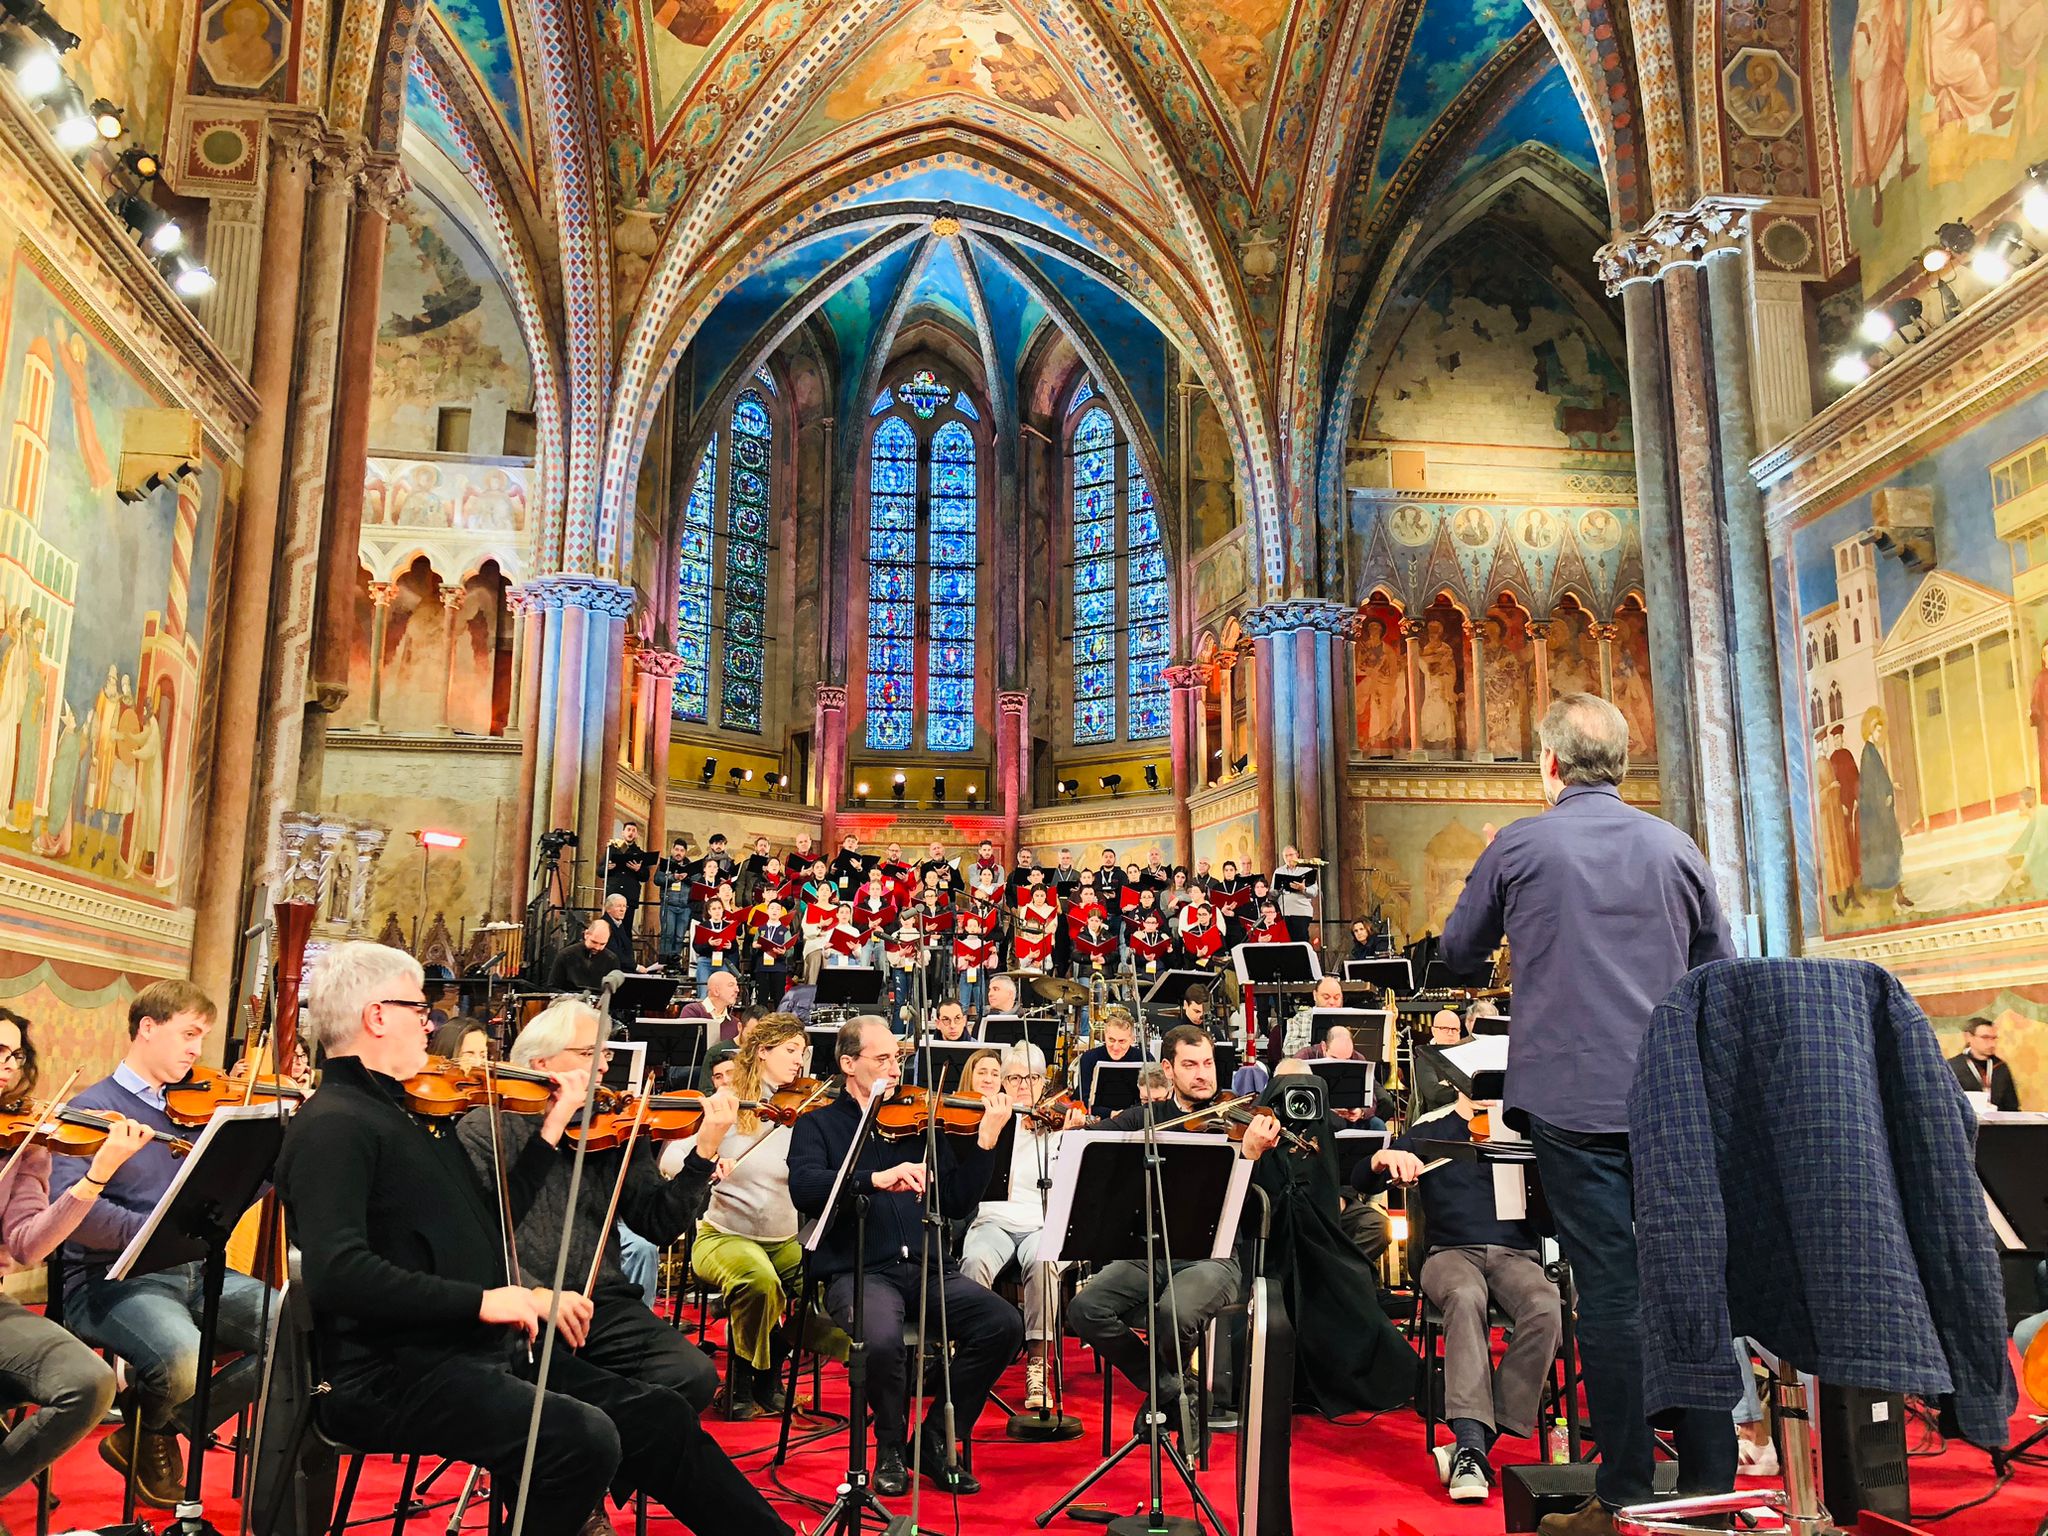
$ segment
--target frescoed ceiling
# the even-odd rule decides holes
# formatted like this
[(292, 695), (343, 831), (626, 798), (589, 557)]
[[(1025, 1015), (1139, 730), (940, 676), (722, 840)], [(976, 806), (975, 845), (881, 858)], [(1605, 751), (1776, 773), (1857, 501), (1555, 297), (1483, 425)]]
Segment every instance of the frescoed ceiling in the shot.
[(1372, 167), (1367, 202), (1375, 202), (1429, 129), (1516, 34), (1532, 24), (1526, 0), (1426, 0), (1397, 80), (1392, 105), (1379, 142), (1379, 152)]
[(533, 166), (533, 152), (530, 131), (531, 110), (520, 39), (511, 12), (513, 0), (432, 0), (427, 23), (441, 26), (473, 76), (473, 82), (495, 116), (531, 181)]

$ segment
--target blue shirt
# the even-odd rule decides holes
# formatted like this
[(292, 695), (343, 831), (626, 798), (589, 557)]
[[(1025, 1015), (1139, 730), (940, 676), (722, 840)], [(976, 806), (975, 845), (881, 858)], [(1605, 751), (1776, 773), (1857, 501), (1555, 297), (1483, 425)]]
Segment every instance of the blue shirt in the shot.
[[(166, 1144), (152, 1140), (120, 1167), (100, 1197), (89, 1204), (86, 1213), (62, 1249), (67, 1295), (88, 1281), (99, 1279), (143, 1226), (176, 1175), (178, 1162)], [(70, 1102), (80, 1109), (111, 1110), (178, 1137), (191, 1134), (191, 1128), (175, 1124), (163, 1110), (164, 1089), (147, 1083), (122, 1062), (110, 1076), (73, 1095)], [(60, 1198), (90, 1167), (90, 1158), (61, 1155), (51, 1158), (50, 1198)]]
[(1612, 785), (1568, 786), (1549, 812), (1506, 824), (1479, 858), (1441, 935), (1440, 956), (1456, 970), (1477, 969), (1505, 935), (1512, 953), (1511, 1033), (1504, 1106), (1518, 1125), (1530, 1114), (1560, 1128), (1584, 1132), (1623, 1132), (1628, 1128), (1627, 1099), (1639, 1049), (1655, 1007), (1690, 969), (1735, 954), (1708, 863), (1689, 837), (1659, 817), (1626, 805)]

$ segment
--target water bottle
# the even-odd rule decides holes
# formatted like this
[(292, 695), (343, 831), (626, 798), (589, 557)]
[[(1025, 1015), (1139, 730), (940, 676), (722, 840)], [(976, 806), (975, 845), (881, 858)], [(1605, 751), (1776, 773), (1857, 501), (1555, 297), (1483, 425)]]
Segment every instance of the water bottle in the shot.
[(1548, 1459), (1551, 1464), (1567, 1464), (1570, 1460), (1569, 1434), (1565, 1418), (1560, 1415), (1553, 1419), (1549, 1436)]

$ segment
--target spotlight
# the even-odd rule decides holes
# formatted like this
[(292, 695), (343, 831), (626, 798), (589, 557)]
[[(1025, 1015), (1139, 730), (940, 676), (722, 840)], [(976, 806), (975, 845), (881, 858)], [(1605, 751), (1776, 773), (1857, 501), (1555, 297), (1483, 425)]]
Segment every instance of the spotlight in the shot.
[(17, 88), (26, 100), (39, 101), (56, 92), (65, 80), (58, 54), (44, 44), (17, 37), (9, 37), (0, 53), (7, 67), (14, 75)]
[(125, 132), (124, 109), (103, 97), (94, 100), (89, 109), (99, 138), (111, 142), (120, 139)]
[(1864, 340), (1874, 345), (1880, 345), (1889, 340), (1895, 333), (1895, 326), (1886, 310), (1874, 308), (1864, 312), (1858, 327), (1859, 334)]
[(62, 109), (52, 128), (52, 136), (60, 148), (72, 154), (78, 154), (91, 147), (98, 139), (98, 130), (91, 116), (80, 105), (74, 104)]
[(754, 775), (754, 771), (750, 768), (746, 768), (743, 773), (743, 782), (752, 782)]
[(708, 786), (714, 778), (717, 770), (718, 763), (716, 757), (707, 757), (704, 761), (700, 773), (700, 778), (702, 783)]
[(1908, 297), (1896, 301), (1885, 308), (1884, 313), (1893, 333), (1902, 341), (1910, 343), (1924, 338), (1926, 331), (1923, 306), (1919, 299)]
[(977, 800), (978, 794), (978, 786), (970, 785), (966, 791), (966, 797), (971, 806)]
[(117, 162), (121, 169), (143, 184), (157, 179), (161, 171), (161, 163), (158, 156), (145, 148), (133, 147), (119, 155)]
[(183, 228), (166, 213), (136, 192), (121, 192), (109, 199), (109, 206), (154, 254), (164, 257), (173, 254), (182, 247), (184, 240)]
[(1156, 791), (1160, 788), (1160, 777), (1157, 765), (1148, 763), (1144, 769), (1144, 779), (1149, 790)]
[(867, 782), (863, 781), (857, 783), (855, 787), (854, 805), (864, 807), (868, 804), (869, 786)]
[(1970, 260), (1970, 270), (1979, 280), (1988, 286), (1995, 286), (2003, 282), (2011, 275), (2012, 267), (2005, 250), (2001, 244), (1988, 242), (1977, 248)]
[[(1976, 234), (1966, 225), (1958, 221), (1950, 221), (1939, 226), (1935, 232), (1937, 244), (1951, 260), (1967, 259), (1977, 246)], [(1928, 270), (1940, 270), (1931, 266)]]
[(1866, 356), (1860, 351), (1851, 351), (1841, 355), (1830, 368), (1830, 376), (1838, 383), (1853, 387), (1870, 377), (1871, 368)]
[(9, 5), (8, 9), (36, 36), (57, 54), (69, 53), (79, 46), (80, 37), (66, 28), (44, 9), (39, 9), (34, 15), (21, 15), (22, 7)]
[(1120, 798), (1120, 789), (1122, 782), (1121, 774), (1113, 773), (1098, 777), (1099, 787), (1108, 790), (1113, 798)]
[(154, 230), (148, 237), (147, 242), (151, 250), (158, 255), (170, 255), (181, 249), (184, 243), (184, 233), (181, 226), (174, 220), (166, 217), (159, 222)]
[(727, 770), (728, 784), (728, 793), (736, 794), (743, 779), (750, 776), (749, 771), (739, 767), (733, 767)]
[(2048, 161), (2029, 166), (2027, 187), (2021, 198), (2021, 213), (2037, 231), (2048, 232)]
[(946, 803), (947, 793), (947, 784), (945, 775), (936, 775), (933, 780), (932, 804), (936, 807), (942, 806)]
[(172, 257), (171, 278), (172, 286), (179, 295), (188, 299), (200, 299), (211, 293), (216, 286), (214, 277), (206, 268), (190, 261), (182, 256)]
[(898, 802), (904, 801), (906, 793), (906, 777), (904, 773), (899, 772), (894, 775), (892, 786), (892, 797)]
[(1250, 754), (1242, 754), (1233, 763), (1233, 772), (1242, 773), (1246, 771), (1250, 762)]
[(1937, 245), (1928, 247), (1922, 254), (1921, 261), (1924, 270), (1930, 273), (1939, 273), (1948, 267), (1951, 259), (1949, 253), (1941, 247)]
[(1078, 780), (1072, 779), (1057, 780), (1056, 787), (1056, 796), (1063, 793), (1071, 800), (1077, 800), (1080, 786)]

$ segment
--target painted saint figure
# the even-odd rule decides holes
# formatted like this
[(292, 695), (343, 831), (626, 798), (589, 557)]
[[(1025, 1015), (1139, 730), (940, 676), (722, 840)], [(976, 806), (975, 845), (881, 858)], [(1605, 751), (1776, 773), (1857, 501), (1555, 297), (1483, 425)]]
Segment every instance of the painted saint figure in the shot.
[(1456, 652), (1445, 637), (1443, 622), (1433, 619), (1428, 622), (1419, 655), (1420, 674), (1419, 731), (1424, 749), (1439, 750), (1455, 748), (1457, 736), (1457, 707), (1460, 695)]
[(1366, 620), (1363, 642), (1359, 654), (1359, 692), (1358, 705), (1362, 746), (1367, 751), (1399, 749), (1407, 745), (1407, 668), (1404, 648), (1397, 642), (1388, 642), (1386, 624), (1374, 617)]
[(1505, 627), (1496, 623), (1489, 625), (1486, 635), (1485, 700), (1487, 747), (1496, 756), (1523, 756), (1526, 745), (1524, 714), (1528, 681), (1522, 658), (1507, 645)]
[(1894, 783), (1883, 753), (1886, 731), (1882, 708), (1873, 706), (1865, 712), (1863, 727), (1865, 741), (1860, 766), (1858, 821), (1861, 845), (1861, 887), (1875, 899), (1882, 915), (1889, 917), (1896, 906), (1912, 907), (1902, 890), (1903, 839), (1896, 816)]
[(1860, 0), (1854, 22), (1849, 64), (1853, 110), (1851, 185), (1871, 188), (1874, 200), (1873, 221), (1882, 225), (1884, 188), (1912, 173), (1906, 162), (1906, 128), (1909, 94), (1906, 78), (1906, 46), (1904, 0)]
[(1855, 861), (1843, 813), (1842, 790), (1829, 755), (1823, 751), (1817, 754), (1815, 765), (1815, 782), (1818, 794), (1816, 817), (1823, 891), (1832, 911), (1840, 915), (1855, 903)]

